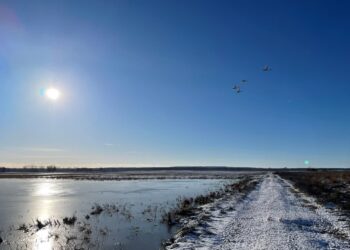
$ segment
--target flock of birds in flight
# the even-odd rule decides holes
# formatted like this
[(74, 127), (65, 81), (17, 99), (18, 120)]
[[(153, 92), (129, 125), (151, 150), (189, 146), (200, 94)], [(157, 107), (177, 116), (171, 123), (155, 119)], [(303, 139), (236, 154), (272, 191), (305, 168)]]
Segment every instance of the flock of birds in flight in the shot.
[[(241, 89), (240, 85), (243, 84), (247, 83), (249, 81), (245, 80), (241, 80), (239, 84), (235, 84), (232, 89), (238, 94), (242, 92)], [(265, 65), (262, 69), (263, 72), (268, 72), (272, 70), (272, 69), (269, 65)]]

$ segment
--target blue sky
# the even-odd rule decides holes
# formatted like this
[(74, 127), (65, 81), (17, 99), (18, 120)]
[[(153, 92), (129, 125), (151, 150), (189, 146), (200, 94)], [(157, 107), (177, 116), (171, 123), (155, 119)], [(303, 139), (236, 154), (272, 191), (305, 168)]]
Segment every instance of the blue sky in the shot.
[[(350, 7), (349, 1), (80, 1), (6, 1), (0, 0), (0, 165), (13, 166), (54, 164), (64, 166), (162, 166), (185, 165), (215, 165), (265, 167), (304, 167), (303, 160), (309, 160), (312, 167), (350, 167), (350, 161), (350, 32), (350, 18), (347, 11)], [(53, 103), (40, 95), (40, 89), (54, 87), (61, 91), (61, 98)], [(239, 95), (233, 94), (232, 85), (243, 79), (249, 80)], [(272, 68), (272, 72), (262, 72), (261, 68), (268, 63)]]

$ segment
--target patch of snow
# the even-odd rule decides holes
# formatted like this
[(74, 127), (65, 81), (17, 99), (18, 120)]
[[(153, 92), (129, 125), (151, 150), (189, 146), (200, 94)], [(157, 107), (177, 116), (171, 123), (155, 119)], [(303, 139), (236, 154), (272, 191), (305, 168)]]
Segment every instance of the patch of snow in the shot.
[(271, 174), (265, 176), (263, 180), (246, 198), (239, 202), (239, 197), (224, 198), (211, 205), (204, 207), (203, 217), (195, 218), (188, 222), (192, 230), (188, 230), (184, 235), (177, 235), (173, 244), (166, 249), (212, 249), (217, 250), (238, 249), (242, 250), (261, 249), (279, 250), (288, 249), (350, 249), (350, 235), (348, 226), (340, 217), (329, 210), (317, 204), (314, 199), (298, 192), (292, 184), (275, 175)]

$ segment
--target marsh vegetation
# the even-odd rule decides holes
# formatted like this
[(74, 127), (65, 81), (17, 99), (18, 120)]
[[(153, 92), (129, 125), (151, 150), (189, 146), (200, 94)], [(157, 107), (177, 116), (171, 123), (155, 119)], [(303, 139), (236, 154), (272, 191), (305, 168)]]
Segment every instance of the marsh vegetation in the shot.
[(345, 213), (350, 213), (350, 171), (307, 171), (302, 172), (279, 172), (278, 174), (282, 177), (286, 179), (291, 181), (297, 188), (306, 193), (314, 197), (322, 204), (329, 208), (336, 207), (341, 208)]

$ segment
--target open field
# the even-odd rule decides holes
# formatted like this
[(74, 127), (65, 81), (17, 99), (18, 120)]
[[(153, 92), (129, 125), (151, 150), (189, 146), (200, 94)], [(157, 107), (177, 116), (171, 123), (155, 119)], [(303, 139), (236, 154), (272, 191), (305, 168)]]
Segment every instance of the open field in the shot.
[(343, 212), (347, 212), (350, 214), (350, 171), (329, 171), (325, 172), (323, 171), (321, 172), (277, 172), (280, 176), (291, 181), (297, 188), (306, 193), (310, 195), (315, 197), (319, 202), (329, 207), (337, 206), (343, 210)]
[(16, 179), (37, 178), (62, 179), (85, 180), (136, 180), (159, 179), (231, 179), (237, 177), (237, 175), (266, 173), (268, 169), (242, 168), (214, 167), (168, 167), (164, 168), (160, 167), (156, 168), (76, 168), (78, 169), (70, 168), (53, 168), (50, 167), (46, 168), (36, 168), (18, 169), (0, 168), (0, 179), (9, 179), (11, 178)]

